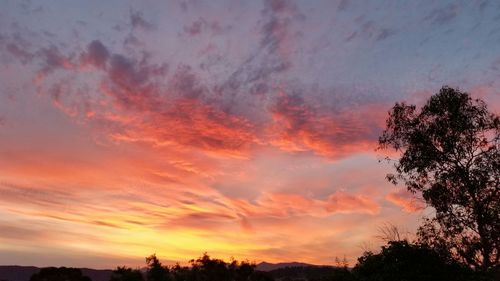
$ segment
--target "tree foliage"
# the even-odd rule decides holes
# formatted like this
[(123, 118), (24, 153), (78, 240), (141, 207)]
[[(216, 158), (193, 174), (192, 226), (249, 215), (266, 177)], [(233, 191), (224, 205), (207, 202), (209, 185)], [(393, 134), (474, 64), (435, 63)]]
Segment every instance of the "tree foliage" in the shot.
[(380, 149), (392, 148), (400, 153), (400, 159), (394, 163), (396, 173), (386, 177), (393, 183), (403, 182), (411, 192), (421, 192), (425, 201), (435, 209), (435, 216), (426, 222), (419, 230), (421, 241), (437, 247), (448, 253), (450, 257), (455, 258), (479, 270), (486, 271), (499, 265), (500, 230), (500, 117), (490, 112), (483, 100), (471, 98), (469, 94), (449, 87), (443, 87), (437, 94), (433, 95), (421, 109), (417, 110), (416, 106), (398, 102), (389, 113), (385, 130), (379, 140)]

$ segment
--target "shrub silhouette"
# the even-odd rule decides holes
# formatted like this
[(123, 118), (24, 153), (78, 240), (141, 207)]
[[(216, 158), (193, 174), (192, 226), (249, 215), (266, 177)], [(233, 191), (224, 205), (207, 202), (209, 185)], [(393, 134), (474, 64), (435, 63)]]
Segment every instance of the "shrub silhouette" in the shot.
[(279, 268), (271, 271), (268, 273), (276, 280), (287, 280), (285, 279), (294, 280), (322, 281), (352, 281), (356, 280), (347, 266), (336, 267), (330, 266), (294, 266), (290, 267)]
[(410, 281), (418, 281), (422, 280), (431, 281), (454, 280), (457, 281), (464, 280), (482, 280), (475, 277), (472, 270), (455, 262), (450, 262), (443, 259), (438, 253), (424, 245), (413, 244), (405, 240), (400, 241), (390, 241), (387, 245), (382, 247), (381, 252), (377, 254), (370, 252), (365, 252), (362, 256), (358, 258), (358, 262), (352, 271), (360, 281), (399, 281), (403, 280)]
[(143, 281), (144, 279), (142, 274), (141, 271), (132, 269), (133, 268), (121, 267), (117, 267), (117, 269), (113, 271), (111, 276), (110, 281)]

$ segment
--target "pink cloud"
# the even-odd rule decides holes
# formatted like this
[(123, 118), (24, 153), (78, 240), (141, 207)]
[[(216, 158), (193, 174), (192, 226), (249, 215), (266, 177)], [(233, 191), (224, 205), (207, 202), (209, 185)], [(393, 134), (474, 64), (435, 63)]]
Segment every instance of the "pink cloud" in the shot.
[(243, 200), (235, 199), (231, 200), (232, 204), (245, 215), (251, 217), (259, 217), (263, 216), (276, 217), (287, 217), (302, 216), (323, 217), (341, 213), (345, 214), (354, 213), (361, 213), (373, 215), (377, 214), (381, 207), (374, 201), (359, 194), (352, 194), (341, 191), (338, 191), (331, 194), (324, 200), (309, 198), (299, 194), (285, 193), (279, 193), (265, 192), (258, 198), (255, 204)]
[(386, 197), (388, 201), (402, 208), (406, 212), (411, 213), (420, 211), (425, 208), (425, 204), (422, 199), (417, 198), (414, 194), (404, 189), (398, 189), (400, 190), (390, 192)]
[(342, 157), (357, 152), (374, 150), (376, 146), (376, 136), (382, 125), (384, 119), (383, 114), (380, 114), (377, 106), (373, 106), (358, 107), (356, 115), (345, 112), (340, 112), (334, 115), (323, 112), (307, 103), (299, 96), (282, 93), (278, 98), (276, 103), (271, 109), (274, 121), (269, 131), (273, 132), (271, 142), (274, 145), (288, 151), (312, 151), (320, 155), (335, 158)]
[(328, 199), (326, 206), (326, 210), (331, 213), (357, 213), (378, 214), (380, 210), (380, 206), (370, 199), (362, 195), (356, 195), (345, 193), (347, 192), (339, 191), (327, 197)]

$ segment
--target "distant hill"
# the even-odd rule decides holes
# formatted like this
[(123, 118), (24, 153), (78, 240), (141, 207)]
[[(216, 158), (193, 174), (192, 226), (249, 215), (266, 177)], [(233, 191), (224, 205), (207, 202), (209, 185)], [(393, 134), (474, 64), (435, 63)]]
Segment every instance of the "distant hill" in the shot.
[(256, 265), (256, 270), (263, 271), (270, 271), (282, 268), (291, 267), (300, 267), (317, 266), (315, 265), (298, 262), (292, 262), (274, 263), (262, 262)]
[[(262, 262), (256, 265), (256, 270), (267, 272), (276, 280), (282, 280), (287, 277), (292, 280), (307, 279), (317, 279), (323, 276), (328, 276), (332, 274), (338, 269), (332, 266), (327, 266), (315, 265), (298, 262), (274, 263)], [(38, 273), (41, 268), (32, 266), (0, 266), (0, 281), (29, 281), (31, 276), (36, 273)], [(100, 270), (84, 268), (81, 268), (83, 275), (90, 277), (94, 281), (109, 281), (112, 271), (113, 270)]]
[(341, 278), (345, 274), (346, 270), (349, 271), (349, 269), (340, 268), (333, 266), (327, 266), (311, 265), (300, 263), (285, 263), (281, 264), (277, 264), (282, 266), (266, 272), (276, 281), (288, 280), (292, 280), (296, 281), (301, 280), (345, 280)]
[[(35, 273), (39, 272), (40, 268), (31, 266), (0, 266), (0, 281), (29, 281), (31, 276)], [(110, 270), (100, 270), (84, 268), (81, 268), (82, 274), (89, 277), (94, 281), (109, 281), (112, 271)]]

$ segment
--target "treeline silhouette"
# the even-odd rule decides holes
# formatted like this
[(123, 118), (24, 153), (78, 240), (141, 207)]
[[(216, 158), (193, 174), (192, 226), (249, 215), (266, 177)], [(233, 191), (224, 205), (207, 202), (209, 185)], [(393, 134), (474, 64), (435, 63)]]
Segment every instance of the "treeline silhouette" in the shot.
[[(191, 260), (188, 266), (182, 266), (178, 264), (171, 266), (163, 265), (154, 254), (146, 258), (146, 267), (142, 269), (135, 269), (123, 266), (113, 270), (109, 281), (363, 281), (367, 280), (374, 281), (437, 281), (445, 280), (468, 281), (486, 281), (499, 280), (497, 275), (482, 273), (456, 262), (451, 262), (443, 259), (434, 251), (424, 246), (411, 243), (406, 240), (391, 241), (378, 253), (367, 252), (359, 258), (357, 264), (352, 268), (345, 266), (338, 267), (332, 266), (301, 266), (280, 268), (266, 272), (256, 270), (256, 265), (250, 262), (233, 260), (229, 262), (213, 258), (206, 254), (195, 260)], [(63, 267), (59, 268), (50, 267), (42, 269), (31, 277), (30, 281), (92, 281), (89, 277), (83, 275), (80, 269)]]
[[(205, 253), (203, 256), (195, 260), (194, 259), (189, 262), (190, 266), (181, 266), (177, 264), (173, 267), (163, 266), (156, 256), (152, 255), (146, 258), (147, 267), (146, 274), (146, 281), (203, 281), (214, 280), (227, 281), (231, 280), (238, 281), (264, 281), (273, 280), (264, 272), (255, 271), (255, 265), (251, 263), (244, 261), (239, 262), (235, 260), (228, 263), (220, 259), (211, 258)], [(125, 278), (130, 275), (123, 275), (118, 268), (113, 274), (111, 281), (116, 281), (133, 280)], [(138, 281), (143, 279), (133, 279)]]

